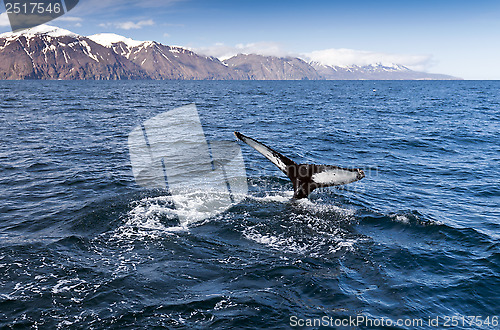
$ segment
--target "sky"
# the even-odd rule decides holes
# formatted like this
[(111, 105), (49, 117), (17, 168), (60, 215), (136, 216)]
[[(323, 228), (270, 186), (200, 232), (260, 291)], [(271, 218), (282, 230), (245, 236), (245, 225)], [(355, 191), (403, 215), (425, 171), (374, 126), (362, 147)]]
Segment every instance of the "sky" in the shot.
[[(369, 64), (374, 63), (401, 64), (418, 71), (447, 74), (466, 79), (500, 79), (500, 0), (478, 0), (472, 1), (452, 0), (407, 0), (337, 1), (253, 0), (249, 1), (233, 0), (80, 0), (79, 4), (67, 14), (49, 23), (82, 35), (90, 35), (103, 32), (111, 32), (138, 40), (154, 40), (164, 44), (188, 47), (198, 52), (219, 57), (223, 59), (241, 53), (256, 53), (264, 55), (295, 56), (332, 65)], [(0, 33), (10, 31), (6, 14), (0, 13)], [(6, 10), (0, 5), (0, 12)]]

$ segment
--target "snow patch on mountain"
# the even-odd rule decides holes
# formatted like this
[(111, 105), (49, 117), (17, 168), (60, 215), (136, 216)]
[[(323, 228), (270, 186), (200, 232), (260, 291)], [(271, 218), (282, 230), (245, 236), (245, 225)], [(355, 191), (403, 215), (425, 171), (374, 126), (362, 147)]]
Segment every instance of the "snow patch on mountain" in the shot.
[(41, 35), (44, 35), (52, 37), (57, 37), (68, 36), (76, 38), (81, 36), (68, 30), (53, 26), (43, 24), (38, 26), (28, 29), (16, 32), (8, 32), (0, 34), (0, 38), (16, 38), (22, 36), (29, 38)]
[(93, 41), (106, 47), (111, 47), (115, 44), (121, 42), (125, 43), (128, 47), (135, 47), (140, 45), (144, 43), (146, 41), (140, 41), (136, 40), (116, 34), (112, 33), (98, 33), (100, 34), (95, 34), (87, 37)]

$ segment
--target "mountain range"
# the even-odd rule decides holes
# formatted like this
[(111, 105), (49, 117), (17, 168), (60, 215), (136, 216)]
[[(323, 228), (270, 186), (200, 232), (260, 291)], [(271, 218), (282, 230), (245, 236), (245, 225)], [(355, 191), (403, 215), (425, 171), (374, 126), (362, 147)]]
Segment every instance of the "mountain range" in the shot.
[(43, 25), (19, 32), (11, 32), (0, 34), (0, 80), (33, 79), (61, 79), (74, 80), (83, 79), (106, 80), (132, 79), (183, 80), (407, 80), (423, 79), (436, 80), (445, 80), (458, 79), (451, 76), (414, 71), (397, 64), (386, 66), (379, 64), (363, 66), (329, 66), (316, 62), (308, 62), (297, 57), (288, 57), (266, 56), (254, 54), (239, 54), (223, 61), (211, 56), (198, 54), (184, 47), (164, 45), (154, 41), (138, 41), (111, 33), (103, 33), (85, 37), (54, 26)]

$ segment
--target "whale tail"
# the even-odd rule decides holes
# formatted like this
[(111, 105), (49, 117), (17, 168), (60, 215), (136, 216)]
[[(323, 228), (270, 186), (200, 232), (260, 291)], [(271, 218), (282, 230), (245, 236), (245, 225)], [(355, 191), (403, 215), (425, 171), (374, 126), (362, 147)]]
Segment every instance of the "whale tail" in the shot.
[(317, 188), (333, 186), (346, 184), (357, 181), (365, 177), (364, 172), (360, 169), (341, 168), (337, 166), (329, 165), (303, 164), (298, 164), (292, 160), (255, 139), (248, 137), (238, 132), (234, 132), (235, 136), (240, 140), (256, 150), (263, 155), (280, 169), (292, 181), (294, 189), (294, 199), (307, 198), (312, 191)]

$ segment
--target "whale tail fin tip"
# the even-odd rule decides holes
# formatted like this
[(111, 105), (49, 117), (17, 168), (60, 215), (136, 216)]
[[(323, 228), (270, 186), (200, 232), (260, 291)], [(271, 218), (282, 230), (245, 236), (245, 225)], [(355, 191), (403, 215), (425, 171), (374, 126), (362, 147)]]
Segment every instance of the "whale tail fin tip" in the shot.
[(287, 168), (290, 166), (298, 165), (294, 161), (285, 156), (262, 143), (252, 138), (246, 136), (238, 132), (234, 132), (235, 136), (240, 140), (248, 145), (253, 148), (264, 156), (274, 164), (285, 174), (289, 176)]

